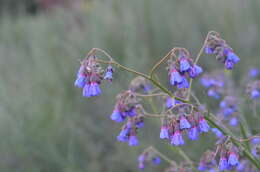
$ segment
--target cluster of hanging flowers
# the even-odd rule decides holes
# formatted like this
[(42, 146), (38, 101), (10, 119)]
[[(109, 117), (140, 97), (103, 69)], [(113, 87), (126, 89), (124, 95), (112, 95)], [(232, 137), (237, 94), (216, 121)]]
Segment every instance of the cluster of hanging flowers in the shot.
[(185, 144), (185, 142), (183, 138), (183, 134), (187, 134), (188, 138), (191, 140), (196, 140), (199, 138), (199, 134), (205, 132), (207, 132), (211, 129), (201, 112), (193, 109), (192, 110), (189, 115), (187, 112), (188, 111), (186, 105), (182, 105), (185, 107), (178, 107), (179, 114), (177, 118), (174, 114), (173, 116), (168, 116), (164, 118), (163, 123), (161, 127), (160, 136), (161, 139), (165, 139), (169, 140), (171, 145), (178, 146)]
[(255, 99), (256, 99), (260, 98), (260, 80), (256, 80), (258, 81), (253, 81), (248, 84), (246, 90), (246, 91), (250, 98), (254, 100)]
[(212, 32), (212, 33), (208, 35), (208, 37), (206, 45), (204, 50), (206, 54), (212, 54), (216, 55), (216, 59), (222, 63), (224, 63), (226, 69), (230, 70), (233, 69), (234, 65), (238, 63), (240, 60), (240, 59), (233, 51), (231, 47), (227, 44), (225, 40), (222, 39), (218, 33), (214, 32)]
[(87, 55), (85, 59), (82, 62), (81, 60), (81, 65), (77, 73), (77, 77), (74, 83), (75, 86), (83, 89), (83, 96), (86, 97), (90, 97), (97, 96), (101, 94), (100, 84), (103, 79), (107, 80), (112, 81), (113, 69), (111, 65), (108, 65), (108, 66), (105, 72), (102, 69), (99, 62), (98, 61), (96, 56), (91, 54), (92, 55)]
[[(227, 138), (222, 138), (218, 144), (217, 143), (217, 148), (215, 152), (211, 151), (206, 151), (201, 158), (200, 161), (198, 168), (199, 171), (204, 171), (211, 170), (213, 171), (217, 165), (219, 171), (229, 170), (236, 169), (239, 167), (239, 156), (237, 147), (235, 147), (232, 143), (227, 141)], [(218, 157), (219, 161), (217, 163), (216, 158)], [(220, 154), (219, 155), (219, 156), (216, 155)]]
[(138, 160), (138, 168), (140, 169), (144, 169), (147, 164), (152, 163), (154, 165), (159, 165), (161, 163), (161, 159), (160, 156), (158, 156), (156, 152), (154, 152), (152, 148), (149, 148), (145, 150), (144, 151), (143, 153), (139, 155)]
[(115, 107), (110, 117), (113, 121), (120, 123), (121, 122), (127, 121), (123, 126), (121, 130), (121, 131), (117, 137), (117, 140), (121, 142), (128, 142), (130, 147), (131, 146), (136, 146), (140, 143), (139, 142), (137, 138), (137, 131), (138, 129), (143, 127), (144, 125), (143, 115), (139, 112), (139, 106), (140, 108), (139, 100), (131, 90), (126, 90), (128, 91), (124, 91), (117, 96), (117, 99)]
[(215, 99), (220, 99), (223, 94), (224, 90), (225, 82), (226, 82), (226, 78), (223, 72), (221, 71), (213, 71), (215, 72), (205, 74), (200, 78), (200, 82), (207, 90), (207, 94), (209, 97), (213, 97)]
[(186, 49), (182, 48), (183, 49), (179, 49), (179, 53), (177, 57), (176, 55), (177, 60), (170, 59), (169, 61), (168, 72), (170, 83), (171, 85), (176, 86), (180, 89), (181, 88), (189, 88), (189, 86), (188, 77), (193, 78), (195, 78), (200, 75), (203, 71), (203, 69), (199, 66), (197, 64), (193, 63), (193, 61), (190, 57), (190, 55), (188, 51)]

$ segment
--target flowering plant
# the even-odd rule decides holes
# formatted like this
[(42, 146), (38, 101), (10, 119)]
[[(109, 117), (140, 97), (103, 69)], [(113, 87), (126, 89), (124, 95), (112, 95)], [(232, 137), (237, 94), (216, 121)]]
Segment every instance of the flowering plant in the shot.
[[(149, 74), (145, 74), (134, 70), (119, 63), (104, 50), (96, 48), (92, 49), (81, 62), (75, 83), (75, 86), (83, 89), (83, 97), (90, 97), (101, 95), (100, 85), (104, 79), (111, 83), (113, 79), (114, 66), (137, 75), (138, 76), (131, 81), (128, 89), (119, 93), (116, 99), (115, 106), (110, 118), (117, 123), (124, 123), (116, 139), (121, 142), (127, 142), (129, 146), (136, 146), (140, 143), (137, 136), (139, 131), (144, 125), (144, 119), (149, 118), (157, 118), (161, 119), (161, 127), (159, 138), (163, 140), (167, 140), (169, 144), (176, 147), (186, 162), (182, 164), (178, 164), (151, 146), (144, 150), (140, 155), (138, 159), (140, 169), (143, 169), (150, 162), (157, 165), (161, 162), (161, 158), (168, 162), (171, 166), (165, 170), (169, 172), (182, 171), (220, 171), (236, 169), (238, 171), (255, 171), (260, 170), (260, 163), (257, 158), (259, 154), (259, 149), (256, 144), (260, 141), (260, 135), (250, 135), (250, 131), (245, 122), (244, 118), (240, 112), (238, 99), (228, 93), (226, 86), (229, 80), (223, 71), (219, 71), (202, 75), (203, 71), (202, 67), (197, 64), (203, 52), (210, 55), (215, 55), (217, 60), (224, 64), (225, 70), (232, 70), (240, 60), (233, 50), (220, 35), (220, 34), (214, 31), (210, 31), (207, 35), (203, 45), (195, 59), (192, 58), (188, 50), (184, 48), (175, 47), (153, 66)], [(185, 144), (184, 134), (191, 140), (198, 140), (200, 136), (211, 131), (216, 135), (217, 139), (214, 150), (207, 150), (202, 156), (199, 163), (195, 164), (182, 150), (180, 146)], [(192, 85), (193, 79), (197, 79), (201, 75), (200, 82), (207, 90), (208, 96), (218, 100), (222, 99), (219, 103), (219, 111), (214, 115), (203, 105), (192, 91)], [(173, 92), (161, 84), (156, 74), (157, 69), (167, 61), (167, 67), (169, 82), (170, 86), (174, 88)], [(260, 81), (252, 81), (247, 87), (246, 91), (251, 99), (255, 100), (260, 97)], [(143, 103), (148, 99), (154, 112), (150, 113)], [(232, 127), (240, 126), (240, 137), (233, 132), (228, 125)], [(159, 100), (157, 105), (163, 109), (159, 113), (152, 101)], [(109, 60), (103, 60), (98, 57), (98, 53), (102, 53)], [(105, 71), (102, 65), (107, 65)], [(256, 72), (253, 71), (254, 77)]]

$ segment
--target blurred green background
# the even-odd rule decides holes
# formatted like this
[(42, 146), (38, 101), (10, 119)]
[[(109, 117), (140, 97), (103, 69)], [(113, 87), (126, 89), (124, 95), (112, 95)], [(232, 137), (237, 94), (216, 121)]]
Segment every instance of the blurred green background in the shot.
[[(119, 91), (126, 89), (133, 75), (117, 70), (113, 84), (104, 84), (102, 88), (103, 92), (101, 96), (90, 99), (82, 98), (80, 89), (74, 88), (75, 75), (79, 66), (79, 60), (93, 47), (103, 48), (121, 63), (140, 71), (145, 72), (158, 60), (174, 46), (180, 46), (188, 48), (194, 57), (198, 51), (208, 31), (213, 30), (220, 32), (241, 58), (241, 62), (234, 71), (234, 78), (238, 81), (250, 66), (259, 66), (260, 42), (259, 36), (260, 26), (260, 0), (198, 0), (194, 1), (184, 0), (118, 0), (68, 1), (64, 3), (60, 1), (54, 4), (49, 0), (47, 5), (40, 1), (20, 0), (0, 0), (1, 13), (0, 20), (0, 161), (0, 171), (35, 172), (54, 172), (58, 171), (71, 172), (127, 172), (138, 171), (137, 164), (137, 156), (147, 145), (153, 145), (173, 159), (179, 160), (177, 152), (171, 152), (166, 144), (158, 139), (160, 122), (153, 119), (145, 122), (145, 128), (139, 132), (139, 136), (141, 145), (136, 148), (117, 142), (116, 138), (121, 126), (112, 122), (109, 117), (114, 105), (114, 98)], [(214, 136), (204, 136), (202, 140), (183, 147), (186, 153), (196, 162), (203, 151), (208, 147), (212, 147)], [(213, 57), (203, 56), (200, 62), (206, 72), (219, 66)], [(163, 163), (160, 167), (149, 167), (144, 171), (160, 171), (168, 165)], [(167, 76), (161, 68), (161, 76)], [(199, 93), (204, 100), (206, 95)]]

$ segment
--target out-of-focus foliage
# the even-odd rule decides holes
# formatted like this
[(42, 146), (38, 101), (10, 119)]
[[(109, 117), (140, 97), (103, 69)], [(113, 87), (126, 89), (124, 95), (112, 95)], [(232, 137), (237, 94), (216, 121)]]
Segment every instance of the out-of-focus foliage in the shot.
[[(143, 72), (150, 68), (152, 64), (167, 52), (174, 46), (182, 46), (188, 48), (194, 56), (198, 51), (206, 34), (210, 30), (217, 30), (230, 43), (242, 60), (234, 72), (237, 80), (242, 78), (241, 73), (245, 72), (249, 65), (259, 66), (260, 42), (259, 38), (260, 24), (260, 1), (256, 0), (247, 1), (241, 0), (201, 0), (191, 1), (167, 0), (163, 1), (153, 0), (107, 0), (101, 1), (97, 0), (86, 4), (81, 11), (65, 10), (59, 10), (32, 16), (19, 16), (15, 21), (7, 16), (0, 19), (0, 133), (1, 138), (0, 147), (0, 171), (22, 171), (26, 172), (51, 171), (79, 172), (84, 171), (137, 171), (136, 157), (144, 147), (151, 144), (166, 153), (169, 147), (158, 139), (160, 125), (151, 120), (146, 122), (144, 131), (140, 134), (141, 146), (137, 148), (130, 148), (126, 145), (118, 143), (115, 138), (119, 131), (118, 125), (114, 124), (108, 117), (112, 111), (115, 96), (118, 91), (128, 88), (126, 80), (134, 76), (117, 70), (114, 83), (102, 87), (104, 95), (90, 100), (82, 97), (79, 89), (74, 88), (73, 84), (79, 63), (78, 59), (83, 58), (85, 53), (93, 47), (98, 47), (106, 50), (120, 62)], [(205, 149), (200, 143), (207, 144), (212, 142), (206, 135), (202, 141), (190, 143), (183, 149), (197, 162), (198, 158)], [(201, 62), (205, 70), (210, 70), (218, 66), (214, 58), (203, 56)], [(168, 157), (177, 158), (177, 153), (168, 151)], [(197, 150), (194, 154), (186, 150)], [(156, 167), (153, 171), (160, 171), (160, 167)], [(201, 97), (205, 100), (206, 96), (204, 92)], [(166, 71), (160, 69), (161, 73)], [(152, 171), (148, 167), (147, 171)]]

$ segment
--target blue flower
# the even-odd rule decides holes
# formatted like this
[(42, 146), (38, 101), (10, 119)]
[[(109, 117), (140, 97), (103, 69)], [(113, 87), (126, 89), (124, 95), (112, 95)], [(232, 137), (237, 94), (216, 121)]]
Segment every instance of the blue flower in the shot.
[(214, 51), (213, 48), (212, 48), (208, 46), (206, 46), (204, 50), (205, 53), (208, 54), (213, 54)]
[(221, 157), (219, 163), (219, 169), (220, 171), (224, 171), (224, 170), (228, 169), (228, 162), (226, 157)]
[(224, 116), (228, 116), (234, 113), (235, 111), (236, 110), (232, 107), (227, 107), (229, 108), (224, 108), (223, 111)]
[(182, 82), (178, 84), (177, 83), (178, 89), (185, 88), (189, 88), (189, 83), (187, 79), (183, 76)]
[(203, 77), (200, 79), (200, 83), (206, 88), (208, 88), (212, 86), (213, 84), (212, 79), (208, 77)]
[(200, 66), (196, 65), (194, 65), (189, 71), (189, 76), (192, 78), (194, 78), (200, 75), (203, 71), (203, 70)]
[(183, 145), (185, 143), (180, 132), (181, 131), (175, 131), (173, 135), (171, 140), (171, 144), (176, 146)]
[(254, 99), (259, 98), (260, 96), (260, 92), (257, 90), (255, 89), (251, 91), (251, 98)]
[(88, 83), (84, 85), (83, 90), (83, 96), (86, 97), (91, 97), (90, 87), (90, 83), (89, 85)]
[(238, 122), (238, 119), (236, 117), (232, 117), (229, 122), (229, 125), (233, 126), (237, 126)]
[(133, 117), (137, 115), (136, 110), (134, 107), (132, 108), (128, 111), (125, 112), (126, 116)]
[(128, 128), (124, 128), (124, 130), (123, 128), (117, 137), (117, 140), (121, 142), (127, 142), (129, 138), (128, 136), (130, 132), (130, 129)]
[(144, 169), (145, 168), (145, 164), (143, 163), (139, 163), (138, 168), (140, 169)]
[(225, 64), (226, 69), (230, 70), (233, 69), (234, 65), (234, 62), (229, 60), (227, 60), (226, 59)]
[(219, 138), (220, 138), (224, 135), (223, 134), (218, 128), (212, 128), (211, 131), (212, 129), (212, 133), (213, 131), (215, 135)]
[(168, 127), (166, 126), (162, 126), (161, 129), (160, 134), (160, 138), (163, 139), (169, 139), (169, 134)]
[(107, 80), (112, 80), (113, 78), (113, 73), (111, 71), (107, 71), (105, 74), (104, 79)]
[(193, 127), (188, 130), (188, 136), (190, 140), (197, 140), (199, 136), (198, 128), (195, 126)]
[(83, 88), (85, 86), (86, 82), (86, 77), (82, 75), (78, 75), (76, 81), (75, 79), (74, 85), (79, 88)]
[(191, 128), (191, 124), (189, 122), (185, 117), (186, 116), (181, 116), (180, 119), (180, 129), (186, 129)]
[(106, 70), (106, 72), (104, 78), (105, 80), (109, 80), (112, 81), (113, 77), (113, 70), (112, 66), (108, 66)]
[(235, 64), (239, 62), (240, 60), (240, 59), (236, 54), (231, 51), (229, 51), (227, 55), (227, 60), (231, 61)]
[(234, 152), (230, 152), (229, 155), (228, 160), (228, 164), (232, 166), (237, 166), (239, 164), (238, 155)]
[(130, 135), (129, 140), (129, 146), (135, 146), (139, 145), (139, 142), (136, 136), (137, 135)]
[(119, 110), (115, 109), (111, 115), (110, 118), (114, 121), (119, 122), (123, 122), (125, 118), (121, 112)]
[(154, 165), (159, 165), (161, 161), (160, 157), (156, 156), (158, 157), (154, 157), (153, 156), (152, 161)]
[(257, 144), (260, 143), (260, 138), (256, 138), (258, 137), (254, 138), (251, 140), (252, 145), (253, 144)]
[(203, 117), (200, 117), (199, 122), (199, 128), (201, 132), (208, 132), (210, 128), (210, 127), (207, 122)]
[(181, 58), (180, 61), (180, 72), (184, 72), (189, 70), (191, 67), (191, 66), (189, 62), (186, 58)]
[(93, 83), (87, 84), (86, 83), (83, 89), (83, 95), (84, 97), (88, 97), (97, 96), (101, 94), (101, 90), (98, 83), (94, 82)]
[(220, 98), (220, 94), (216, 91), (213, 89), (209, 89), (207, 93), (208, 95), (208, 96), (212, 97), (216, 99), (219, 99)]
[(171, 85), (175, 85), (179, 84), (183, 81), (183, 77), (181, 76), (179, 72), (174, 69), (172, 71), (171, 69), (170, 76), (170, 83)]
[(143, 121), (139, 121), (135, 124), (137, 128), (143, 128), (144, 126), (144, 122)]
[(249, 77), (255, 78), (256, 77), (260, 74), (260, 73), (259, 69), (255, 68), (251, 68), (253, 69), (250, 69), (248, 73)]

